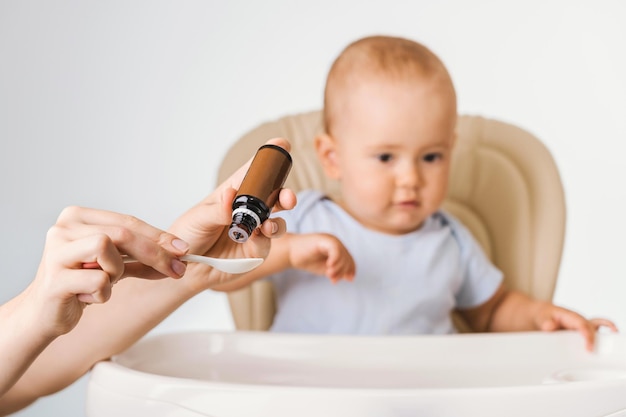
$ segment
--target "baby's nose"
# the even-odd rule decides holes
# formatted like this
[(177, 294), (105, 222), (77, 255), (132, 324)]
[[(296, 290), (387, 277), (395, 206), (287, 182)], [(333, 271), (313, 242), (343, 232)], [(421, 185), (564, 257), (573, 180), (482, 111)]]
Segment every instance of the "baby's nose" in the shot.
[(398, 185), (405, 187), (419, 187), (422, 183), (422, 177), (419, 166), (412, 164), (407, 164), (400, 172), (398, 178)]

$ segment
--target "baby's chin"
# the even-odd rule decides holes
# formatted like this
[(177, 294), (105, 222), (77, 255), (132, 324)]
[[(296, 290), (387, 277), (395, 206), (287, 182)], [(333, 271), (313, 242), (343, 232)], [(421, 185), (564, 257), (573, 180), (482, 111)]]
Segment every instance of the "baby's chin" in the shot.
[(373, 230), (383, 233), (391, 235), (395, 235), (399, 236), (414, 232), (420, 229), (424, 223), (424, 219), (418, 222), (417, 221), (407, 222), (385, 222), (383, 223), (379, 222), (373, 223), (367, 227)]
[(423, 225), (428, 217), (422, 210), (414, 210), (412, 211), (404, 211), (393, 213), (385, 223), (389, 233), (398, 235), (410, 233), (419, 230)]
[(351, 212), (346, 206), (339, 203), (347, 213), (364, 226), (369, 229), (377, 231), (381, 233), (392, 235), (404, 235), (419, 230), (422, 226), (430, 214), (420, 206), (408, 209), (404, 205), (400, 207), (397, 205), (380, 210), (367, 213)]

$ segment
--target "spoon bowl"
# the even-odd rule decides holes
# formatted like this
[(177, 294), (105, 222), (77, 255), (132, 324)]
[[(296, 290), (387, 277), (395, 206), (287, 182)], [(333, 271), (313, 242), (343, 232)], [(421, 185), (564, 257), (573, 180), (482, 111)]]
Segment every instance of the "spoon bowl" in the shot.
[(208, 265), (223, 272), (237, 274), (248, 272), (254, 269), (263, 263), (264, 259), (262, 258), (215, 258), (198, 255), (188, 254), (179, 258), (183, 261), (201, 263)]

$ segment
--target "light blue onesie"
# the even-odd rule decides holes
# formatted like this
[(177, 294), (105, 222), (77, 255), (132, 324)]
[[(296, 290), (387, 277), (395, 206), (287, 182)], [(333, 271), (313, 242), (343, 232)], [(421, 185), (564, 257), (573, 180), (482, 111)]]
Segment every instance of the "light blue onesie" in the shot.
[(267, 278), (274, 284), (277, 300), (277, 311), (271, 331), (279, 332), (358, 334), (440, 334), (456, 332), (449, 314), (455, 308), (468, 308), (482, 304), (492, 296), (502, 281), (502, 274), (487, 258), (468, 230), (456, 219), (444, 212), (438, 212), (426, 220), (420, 229), (405, 235), (390, 235), (365, 228), (336, 204), (317, 191), (308, 190), (298, 194), (298, 203), (294, 210), (278, 213), (286, 220), (289, 233), (330, 233), (339, 238), (353, 256), (357, 267), (354, 282), (343, 281), (333, 285), (327, 278), (304, 271), (291, 269)]

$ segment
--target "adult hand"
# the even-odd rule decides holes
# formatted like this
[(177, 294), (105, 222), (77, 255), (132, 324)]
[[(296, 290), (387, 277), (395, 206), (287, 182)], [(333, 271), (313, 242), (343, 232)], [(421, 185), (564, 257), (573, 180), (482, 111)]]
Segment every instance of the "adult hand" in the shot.
[[(167, 276), (179, 278), (185, 273), (186, 265), (177, 258), (187, 252), (188, 246), (185, 242), (134, 217), (108, 211), (77, 207), (68, 207), (60, 214), (55, 225), (49, 229), (41, 262), (34, 280), (24, 292), (23, 299), (28, 299), (45, 327), (44, 332), (53, 337), (66, 333), (76, 325), (86, 304), (107, 302), (111, 295), (111, 288), (119, 279), (129, 276), (153, 279)], [(138, 262), (125, 264), (123, 255), (133, 256)]]
[[(259, 227), (245, 243), (234, 242), (228, 235), (228, 229), (232, 220), (232, 202), (253, 158), (220, 185), (207, 197), (176, 220), (169, 231), (179, 236), (190, 244), (190, 253), (220, 258), (267, 257), (270, 246), (270, 239), (278, 237), (285, 233), (286, 229), (284, 220), (279, 218), (270, 218)], [(198, 292), (216, 285), (228, 282), (235, 277), (231, 274), (227, 274), (204, 265), (189, 263), (185, 281), (192, 287), (194, 292)], [(291, 190), (282, 189), (272, 212), (293, 208), (296, 203), (296, 196)], [(284, 139), (276, 138), (266, 142), (290, 150), (290, 144)]]

